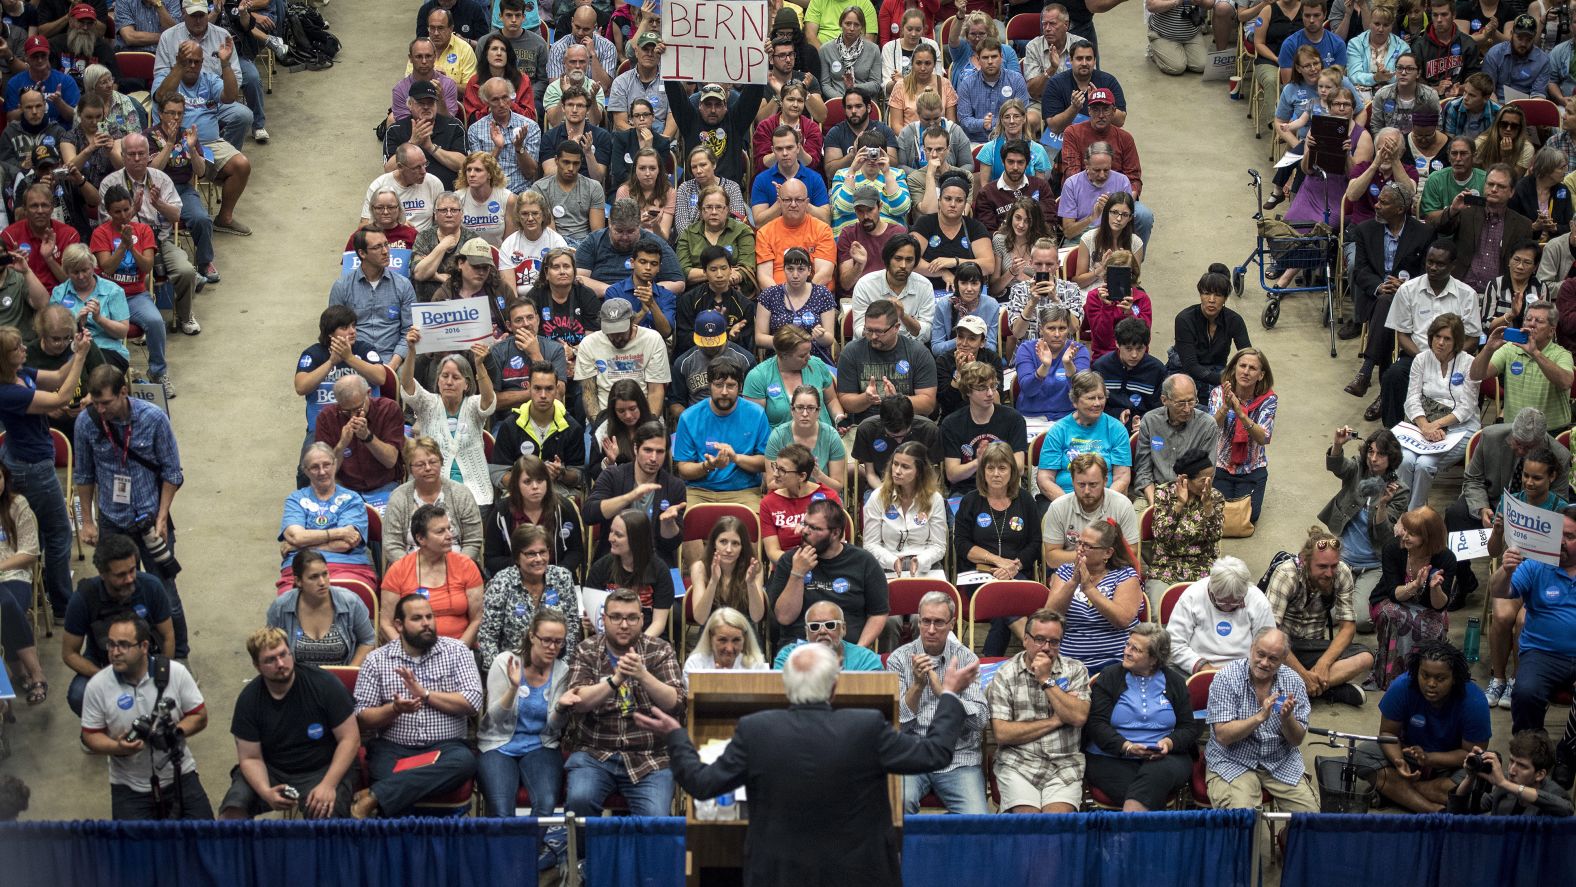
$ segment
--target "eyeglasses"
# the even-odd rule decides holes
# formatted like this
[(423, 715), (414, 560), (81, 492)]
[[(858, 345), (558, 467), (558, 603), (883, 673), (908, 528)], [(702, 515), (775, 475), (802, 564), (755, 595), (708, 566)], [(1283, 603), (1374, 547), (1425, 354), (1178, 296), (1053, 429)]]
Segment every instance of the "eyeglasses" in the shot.
[(807, 631), (811, 632), (830, 631), (838, 631), (845, 623), (841, 620), (829, 620), (831, 621), (809, 622), (805, 623)]
[(807, 473), (791, 467), (786, 467), (774, 464), (771, 467), (774, 472), (780, 474)]
[(1419, 67), (1415, 65), (1397, 65), (1394, 70), (1399, 73), (1410, 73), (1419, 71)]
[(653, 117), (653, 113), (648, 111), (644, 112), (630, 112), (629, 117), (631, 119), (645, 119)]
[(1080, 539), (1077, 544), (1077, 548), (1081, 550), (1099, 550), (1112, 548), (1109, 546), (1094, 544), (1090, 544)]
[(1024, 636), (1025, 640), (1031, 641), (1040, 646), (1059, 646), (1062, 639), (1060, 636), (1053, 638), (1040, 636), (1026, 633)]
[(521, 556), (525, 559), (530, 560), (546, 559), (549, 557), (549, 553), (545, 550), (524, 551)]
[(1501, 129), (1517, 130), (1523, 127), (1521, 123), (1513, 121), (1502, 121), (1499, 125)]
[(558, 648), (563, 647), (566, 642), (566, 638), (545, 638), (537, 634), (533, 634), (532, 637), (534, 642), (548, 648)]
[(442, 214), (447, 214), (458, 213), (462, 210), (458, 207), (439, 207), (434, 210), (435, 213)]
[(137, 641), (122, 641), (107, 639), (104, 644), (107, 650), (129, 650), (139, 646), (141, 642)]
[(921, 628), (928, 629), (936, 629), (945, 628), (951, 624), (952, 619), (921, 619), (919, 621)]
[(867, 324), (864, 331), (867, 336), (881, 336), (895, 329), (895, 325), (879, 328)]
[(1112, 210), (1108, 215), (1112, 218), (1117, 218), (1126, 219), (1131, 218), (1133, 214), (1131, 212), (1124, 210)]
[(640, 621), (643, 617), (640, 613), (628, 614), (617, 614), (607, 613), (604, 617), (604, 622), (626, 624)]
[(780, 198), (780, 202), (786, 205), (800, 205), (808, 202), (808, 198), (789, 197), (787, 198)]
[(1198, 403), (1198, 399), (1196, 398), (1182, 399), (1169, 399), (1168, 402), (1178, 406), (1195, 407)]
[(791, 410), (795, 412), (814, 412), (819, 410), (819, 406), (815, 404), (796, 404), (791, 407)]

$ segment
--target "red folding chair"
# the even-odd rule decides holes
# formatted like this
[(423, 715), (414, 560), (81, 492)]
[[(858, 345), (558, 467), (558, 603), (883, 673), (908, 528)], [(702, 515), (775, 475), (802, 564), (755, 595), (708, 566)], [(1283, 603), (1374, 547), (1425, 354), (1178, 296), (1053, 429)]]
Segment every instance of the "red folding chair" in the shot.
[(340, 587), (355, 594), (367, 608), (368, 613), (374, 626), (378, 626), (379, 612), (378, 592), (362, 580), (350, 577), (342, 577), (334, 583)]
[(940, 592), (948, 595), (953, 599), (955, 612), (962, 614), (963, 610), (961, 594), (949, 581), (932, 578), (907, 577), (888, 580), (889, 616), (906, 616), (917, 615), (921, 598), (926, 594), (932, 592)]
[(825, 118), (821, 123), (823, 132), (844, 121), (846, 116), (841, 98), (825, 102), (826, 112)]
[(1006, 24), (1006, 38), (1010, 41), (1031, 41), (1041, 35), (1040, 13), (1019, 13), (1011, 17)]
[(1164, 625), (1168, 623), (1172, 613), (1181, 596), (1192, 584), (1187, 582), (1180, 582), (1172, 585), (1163, 593), (1159, 606), (1160, 624)]
[(137, 51), (122, 51), (116, 53), (115, 58), (122, 80), (141, 80), (147, 83), (150, 91), (158, 85), (153, 82), (155, 73), (155, 54)]
[(981, 585), (974, 592), (969, 603), (969, 639), (967, 644), (972, 650), (975, 645), (976, 624), (998, 618), (1017, 618), (1026, 617), (1044, 607), (1050, 591), (1044, 584), (1028, 580), (992, 580)]

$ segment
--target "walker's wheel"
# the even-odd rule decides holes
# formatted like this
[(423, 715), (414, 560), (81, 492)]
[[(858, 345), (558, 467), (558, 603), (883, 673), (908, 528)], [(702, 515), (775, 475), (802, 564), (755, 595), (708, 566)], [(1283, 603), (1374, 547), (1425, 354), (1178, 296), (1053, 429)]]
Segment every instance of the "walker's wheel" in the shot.
[(1233, 295), (1237, 297), (1241, 297), (1244, 291), (1245, 279), (1245, 268), (1239, 268), (1234, 270), (1232, 278), (1232, 283)]
[(1261, 323), (1265, 330), (1273, 329), (1278, 321), (1280, 314), (1280, 304), (1278, 298), (1270, 297), (1263, 310), (1261, 317)]

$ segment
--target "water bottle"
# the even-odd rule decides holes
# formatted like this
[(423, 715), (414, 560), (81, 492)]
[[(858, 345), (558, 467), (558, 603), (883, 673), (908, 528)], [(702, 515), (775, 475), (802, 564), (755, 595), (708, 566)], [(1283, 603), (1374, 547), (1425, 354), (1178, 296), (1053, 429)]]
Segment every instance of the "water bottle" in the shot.
[(739, 811), (735, 801), (734, 792), (727, 792), (715, 798), (716, 810), (715, 817), (716, 821), (739, 821)]
[(1480, 618), (1472, 617), (1467, 619), (1463, 648), (1466, 660), (1470, 663), (1475, 663), (1479, 661), (1481, 630)]
[(718, 803), (716, 799), (709, 799), (705, 800), (696, 798), (695, 803), (696, 818), (700, 821), (714, 821), (718, 819)]

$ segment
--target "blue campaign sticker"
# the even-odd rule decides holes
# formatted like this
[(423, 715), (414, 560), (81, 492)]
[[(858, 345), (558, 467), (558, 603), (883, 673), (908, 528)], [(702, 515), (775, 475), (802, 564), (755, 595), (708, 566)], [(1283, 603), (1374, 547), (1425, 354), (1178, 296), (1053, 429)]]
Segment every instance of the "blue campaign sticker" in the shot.
[(900, 512), (895, 508), (888, 508), (885, 514), (886, 519), (891, 520), (897, 520), (900, 516)]
[(1455, 44), (1451, 46), (1450, 53), (1453, 56), (1460, 56), (1462, 53), (1462, 49), (1459, 44)]
[(560, 600), (559, 595), (557, 590), (550, 586), (544, 591), (543, 601), (546, 606), (556, 608), (559, 606)]
[(814, 326), (816, 318), (814, 313), (808, 310), (800, 312), (797, 316), (797, 323), (806, 326)]
[(1229, 621), (1223, 620), (1216, 624), (1215, 628), (1219, 636), (1224, 637), (1229, 636), (1232, 631), (1232, 625)]
[(970, 250), (970, 241), (965, 235), (960, 241), (960, 245), (962, 249), (966, 250)]
[(487, 210), (492, 213), (496, 213), (500, 211), (501, 207), (500, 202), (493, 200), (486, 205)]
[(130, 711), (134, 704), (134, 697), (128, 693), (124, 693), (117, 697), (116, 704), (120, 709)]
[(308, 725), (306, 729), (306, 734), (309, 739), (314, 741), (322, 739), (325, 734), (324, 726), (320, 723), (314, 722)]
[(561, 528), (559, 534), (562, 539), (568, 540), (574, 531), (575, 525), (571, 521), (566, 521)]
[(415, 593), (425, 598), (430, 598), (430, 594), (431, 592), (429, 588), (424, 586), (415, 588)]
[(527, 607), (525, 603), (522, 601), (516, 603), (514, 607), (514, 614), (516, 618), (522, 618), (526, 615)]
[(872, 448), (879, 453), (885, 452), (888, 448), (888, 442), (884, 439), (879, 438), (872, 442)]
[(298, 367), (301, 369), (306, 369), (310, 367), (312, 363), (312, 358), (308, 355), (303, 355), (298, 362)]
[(665, 511), (670, 507), (670, 501), (667, 499), (661, 499), (659, 503), (660, 510)]
[(1450, 381), (1451, 386), (1459, 386), (1464, 384), (1465, 378), (1463, 374), (1458, 372), (1452, 374)]
[(810, 496), (812, 502), (824, 500), (826, 496), (824, 492), (818, 490)]
[(1553, 604), (1559, 603), (1563, 595), (1563, 590), (1557, 586), (1548, 586), (1543, 591), (1543, 597), (1546, 602)]
[(624, 266), (625, 270), (632, 270), (632, 259), (627, 257), (624, 261)]
[(1483, 23), (1481, 19), (1475, 18), (1471, 20), (1471, 31), (1475, 33), (1483, 28)]
[(1071, 683), (1069, 679), (1065, 677), (1055, 679), (1055, 684), (1057, 687), (1065, 692), (1069, 690)]
[(449, 64), (455, 64), (458, 62), (458, 58), (457, 53), (451, 52), (446, 57), (446, 62)]
[(134, 612), (141, 618), (147, 619), (148, 613), (146, 606), (142, 604), (138, 604), (133, 607)]
[(511, 356), (509, 363), (510, 367), (514, 369), (522, 369), (524, 366), (524, 358), (520, 355)]
[(727, 244), (723, 246), (725, 250), (731, 257), (734, 253), (734, 246), (731, 244)]
[(388, 319), (393, 320), (397, 319), (399, 316), (399, 309), (398, 305), (391, 305), (386, 308), (386, 315)]
[(1372, 183), (1369, 187), (1369, 192), (1371, 196), (1377, 198), (1380, 192), (1381, 188), (1380, 184), (1376, 183)]
[(804, 573), (802, 582), (805, 587), (809, 587), (812, 582), (813, 571), (808, 570)]
[(1393, 113), (1397, 106), (1395, 101), (1388, 101), (1384, 103), (1384, 110), (1388, 113)]
[(1135, 407), (1141, 406), (1142, 400), (1142, 396), (1136, 393), (1129, 395), (1129, 402)]
[(1569, 194), (1568, 189), (1564, 187), (1561, 187), (1555, 190), (1555, 199), (1568, 199)]
[(595, 362), (595, 368), (598, 373), (605, 373), (607, 370), (607, 364), (605, 360), (601, 359), (597, 359)]
[(1413, 727), (1420, 730), (1425, 729), (1427, 725), (1427, 720), (1424, 714), (1418, 713), (1412, 716), (1409, 720), (1409, 724)]
[(895, 366), (896, 373), (899, 375), (906, 375), (910, 369), (910, 365), (908, 361), (904, 360), (898, 360)]
[(832, 583), (832, 588), (835, 593), (840, 595), (847, 594), (850, 589), (850, 584), (848, 579), (844, 578), (837, 578)]
[(929, 239), (929, 245), (931, 248), (935, 248), (939, 247), (941, 243), (941, 239), (939, 235), (932, 235)]
[(295, 631), (295, 637), (299, 639), (305, 637), (304, 629), (298, 626)]
[(769, 396), (774, 397), (782, 396), (783, 390), (782, 385), (774, 383), (767, 387), (767, 392)]
[(1510, 365), (1511, 374), (1518, 376), (1522, 374), (1525, 368), (1524, 365), (1521, 361), (1513, 361)]
[(1059, 366), (1054, 373), (1055, 379), (1064, 380), (1067, 378), (1065, 368)]
[(987, 528), (991, 526), (993, 521), (992, 515), (987, 512), (983, 512), (977, 516), (976, 521), (977, 525), (981, 528)]

